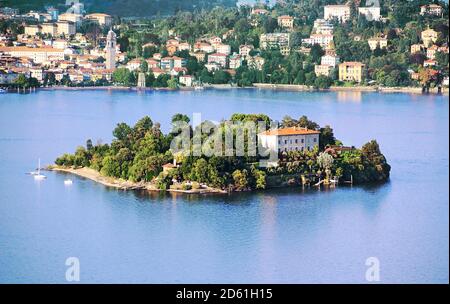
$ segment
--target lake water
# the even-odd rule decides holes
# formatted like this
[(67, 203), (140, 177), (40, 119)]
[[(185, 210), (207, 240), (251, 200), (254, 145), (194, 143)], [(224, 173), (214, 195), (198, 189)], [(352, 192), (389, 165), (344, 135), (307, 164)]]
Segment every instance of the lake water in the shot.
[[(448, 96), (343, 92), (315, 93), (282, 92), (237, 89), (173, 92), (44, 91), (28, 95), (0, 94), (0, 282), (64, 283), (67, 257), (76, 257), (80, 260), (81, 282), (208, 283), (365, 283), (366, 259), (375, 256), (380, 262), (381, 283), (449, 283), (449, 111)], [(110, 142), (115, 124), (122, 121), (132, 124), (145, 115), (162, 123), (163, 130), (168, 130), (170, 117), (177, 112), (189, 114), (200, 112), (203, 119), (221, 120), (236, 112), (251, 113), (266, 113), (276, 120), (287, 114), (295, 118), (305, 115), (323, 125), (332, 125), (338, 138), (346, 144), (359, 146), (372, 139), (377, 139), (392, 168), (390, 182), (374, 187), (340, 187), (334, 190), (306, 191), (297, 188), (226, 196), (207, 196), (159, 195), (112, 190), (88, 180), (71, 176), (75, 184), (69, 187), (63, 185), (65, 174), (46, 172), (48, 179), (38, 183), (25, 173), (35, 169), (39, 156), (44, 164), (50, 164), (63, 152), (71, 152), (89, 138)]]

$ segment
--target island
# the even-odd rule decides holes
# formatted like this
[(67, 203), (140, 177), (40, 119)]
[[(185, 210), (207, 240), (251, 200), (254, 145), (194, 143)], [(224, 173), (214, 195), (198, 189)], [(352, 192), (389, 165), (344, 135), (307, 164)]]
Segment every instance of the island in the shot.
[[(232, 115), (230, 119), (217, 122), (203, 121), (196, 126), (192, 125), (189, 116), (182, 114), (175, 114), (172, 118), (172, 128), (168, 134), (164, 134), (159, 123), (155, 123), (147, 116), (139, 120), (133, 127), (120, 122), (113, 131), (114, 138), (110, 144), (95, 143), (88, 139), (85, 146), (78, 147), (74, 154), (64, 154), (55, 160), (55, 165), (49, 166), (50, 170), (61, 171), (76, 174), (111, 187), (127, 190), (137, 189), (155, 191), (166, 191), (190, 193), (227, 193), (241, 191), (262, 190), (277, 187), (293, 186), (310, 187), (334, 187), (339, 184), (364, 184), (385, 182), (389, 179), (390, 167), (375, 140), (371, 140), (359, 149), (352, 146), (345, 146), (334, 137), (333, 129), (329, 126), (322, 127), (305, 116), (296, 119), (286, 116), (279, 123), (264, 114), (237, 114)], [(266, 130), (254, 129), (254, 125)]]

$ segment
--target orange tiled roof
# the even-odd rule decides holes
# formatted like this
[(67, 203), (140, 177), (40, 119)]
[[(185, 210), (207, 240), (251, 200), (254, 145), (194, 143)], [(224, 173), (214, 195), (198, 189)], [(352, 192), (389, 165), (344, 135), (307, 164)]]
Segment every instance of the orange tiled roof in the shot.
[(294, 127), (290, 127), (288, 128), (275, 129), (271, 130), (265, 131), (260, 134), (265, 135), (275, 135), (279, 136), (292, 135), (305, 135), (316, 134), (320, 134), (320, 132), (315, 130), (305, 129), (307, 128)]

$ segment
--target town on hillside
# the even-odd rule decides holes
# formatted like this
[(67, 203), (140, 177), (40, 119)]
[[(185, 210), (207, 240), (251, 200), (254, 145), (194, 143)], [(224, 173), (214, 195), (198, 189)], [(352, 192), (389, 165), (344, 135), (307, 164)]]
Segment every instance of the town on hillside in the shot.
[(113, 16), (100, 12), (88, 12), (80, 1), (62, 1), (59, 6), (42, 7), (39, 11), (23, 11), (13, 7), (0, 7), (0, 87), (18, 90), (39, 87), (66, 86), (130, 86), (159, 88), (198, 87), (223, 84), (246, 87), (256, 84), (288, 84), (323, 89), (333, 86), (422, 87), (423, 92), (436, 87), (440, 89), (449, 85), (449, 49), (448, 4), (442, 1), (370, 1), (366, 0), (324, 1), (326, 5), (316, 7), (312, 1), (284, 0), (270, 6), (265, 4), (245, 5), (231, 8), (219, 7), (208, 10), (189, 12), (178, 11), (174, 16), (161, 17), (155, 16), (132, 18)]

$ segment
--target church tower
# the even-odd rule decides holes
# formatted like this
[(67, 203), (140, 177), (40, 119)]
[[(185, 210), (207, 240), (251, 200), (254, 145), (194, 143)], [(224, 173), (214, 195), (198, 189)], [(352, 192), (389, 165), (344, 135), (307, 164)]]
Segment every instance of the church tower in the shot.
[(116, 54), (116, 35), (111, 29), (108, 33), (107, 37), (106, 48), (106, 69), (114, 70), (116, 66), (116, 62), (115, 58)]

